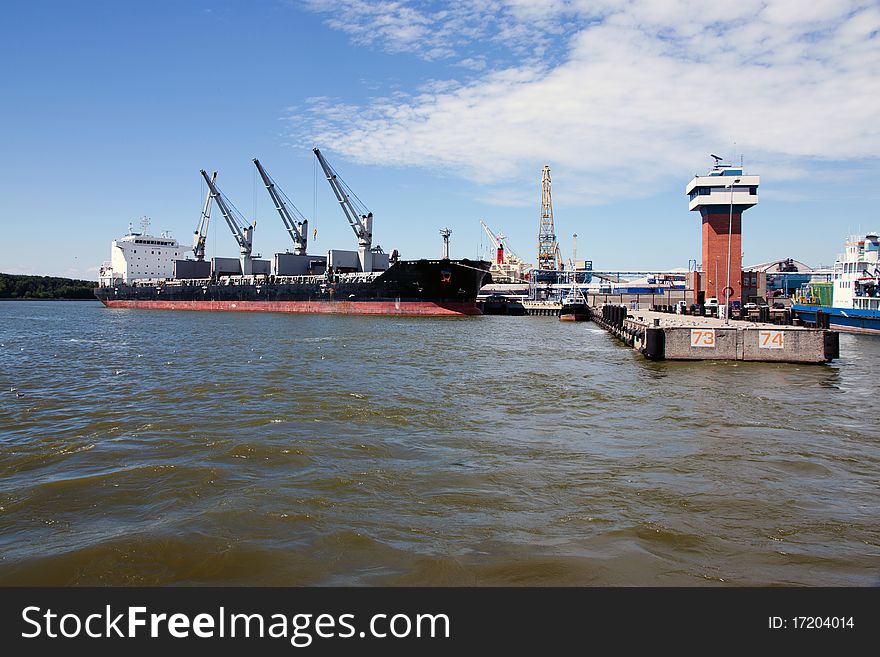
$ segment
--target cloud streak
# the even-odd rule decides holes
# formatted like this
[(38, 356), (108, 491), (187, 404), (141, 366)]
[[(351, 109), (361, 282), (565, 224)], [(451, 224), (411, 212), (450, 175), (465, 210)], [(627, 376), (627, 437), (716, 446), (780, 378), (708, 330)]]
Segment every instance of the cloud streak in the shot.
[[(530, 196), (518, 192), (546, 162), (563, 175), (569, 201), (593, 203), (651, 194), (701, 168), (711, 150), (733, 157), (733, 142), (757, 171), (774, 168), (793, 178), (810, 175), (815, 161), (848, 161), (876, 158), (880, 145), (876, 118), (880, 113), (880, 10), (875, 3), (816, 0), (810, 3), (749, 0), (723, 5), (688, 0), (615, 3), (563, 1), (540, 4), (512, 1), (497, 10), (489, 3), (452, 4), (444, 8), (395, 2), (373, 5), (350, 0), (330, 25), (349, 33), (356, 43), (378, 45), (392, 52), (408, 52), (426, 59), (447, 58), (474, 72), (472, 79), (435, 81), (421, 89), (357, 104), (315, 98), (299, 117), (296, 138), (305, 143), (322, 143), (361, 163), (451, 170), (490, 187), (487, 197), (501, 203), (533, 202)], [(516, 64), (499, 66), (488, 53), (477, 50), (479, 39), (502, 40), (512, 52), (523, 53)], [(533, 56), (552, 38), (562, 39), (564, 56), (558, 60)]]

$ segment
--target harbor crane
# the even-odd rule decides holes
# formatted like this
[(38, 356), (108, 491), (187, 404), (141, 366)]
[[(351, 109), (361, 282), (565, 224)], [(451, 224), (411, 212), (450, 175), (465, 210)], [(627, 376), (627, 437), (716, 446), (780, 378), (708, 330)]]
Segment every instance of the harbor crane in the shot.
[[(308, 221), (284, 193), (275, 183), (271, 177), (262, 166), (256, 157), (253, 161), (259, 173), (268, 192), (272, 199), (285, 227), (294, 242), (294, 255), (306, 255), (307, 249)], [(291, 215), (291, 210), (295, 216)]]
[(220, 191), (213, 179), (209, 177), (205, 170), (200, 171), (208, 185), (211, 197), (215, 200), (222, 213), (240, 248), (241, 275), (253, 275), (252, 250), (252, 242), (254, 225), (248, 223)]
[[(197, 261), (204, 261), (206, 242), (213, 197), (209, 186), (205, 202), (196, 231), (194, 232), (193, 243), (193, 252)], [(214, 171), (211, 178), (212, 182), (216, 182), (217, 172)]]
[(559, 246), (556, 239), (552, 205), (550, 167), (545, 164), (542, 174), (542, 204), (539, 224), (538, 247), (538, 270), (562, 270), (562, 259), (559, 252)]
[(314, 148), (313, 150), (336, 197), (358, 241), (358, 253), (361, 269), (365, 272), (372, 272), (372, 233), (373, 215), (338, 175), (331, 165), (326, 160), (318, 148)]

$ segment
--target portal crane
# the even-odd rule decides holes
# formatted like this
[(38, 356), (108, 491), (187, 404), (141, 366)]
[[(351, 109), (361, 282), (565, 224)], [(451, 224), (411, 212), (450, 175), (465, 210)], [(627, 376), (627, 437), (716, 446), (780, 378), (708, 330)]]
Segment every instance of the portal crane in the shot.
[(199, 171), (207, 183), (212, 197), (216, 202), (222, 213), (240, 248), (241, 271), (244, 276), (253, 274), (252, 255), (252, 242), (254, 226), (247, 223), (237, 210), (235, 210), (216, 186), (213, 180), (209, 178), (205, 170)]
[(542, 270), (562, 270), (562, 260), (560, 256), (558, 243), (556, 239), (552, 205), (550, 167), (545, 164), (542, 174), (542, 202), (539, 226), (538, 247), (538, 268)]
[[(204, 261), (207, 234), (210, 218), (213, 197), (209, 186), (205, 202), (196, 231), (194, 232), (193, 243), (193, 251), (197, 261)], [(215, 170), (211, 178), (212, 182), (216, 181), (217, 173)]]
[[(306, 255), (307, 249), (308, 221), (272, 179), (256, 157), (253, 161), (272, 199), (285, 227), (294, 242), (294, 255)], [(291, 215), (291, 211), (295, 214), (295, 218)]]
[(373, 215), (344, 182), (323, 156), (318, 148), (314, 148), (313, 150), (336, 197), (345, 215), (357, 238), (359, 259), (362, 272), (372, 272), (372, 231)]

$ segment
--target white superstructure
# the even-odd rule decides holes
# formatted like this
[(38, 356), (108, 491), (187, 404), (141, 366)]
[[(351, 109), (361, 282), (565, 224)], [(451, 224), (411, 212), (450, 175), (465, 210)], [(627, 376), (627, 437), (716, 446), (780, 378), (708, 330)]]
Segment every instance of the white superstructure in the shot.
[(834, 266), (832, 278), (833, 286), (833, 306), (837, 308), (876, 310), (880, 309), (880, 296), (878, 296), (878, 279), (880, 279), (880, 239), (877, 232), (850, 237), (845, 244), (845, 252), (839, 256)]
[(178, 242), (167, 233), (157, 236), (149, 234), (149, 219), (142, 219), (143, 233), (132, 232), (130, 225), (128, 234), (111, 242), (111, 261), (102, 265), (100, 273), (100, 284), (104, 286), (144, 279), (172, 278), (174, 271), (174, 261), (183, 258), (185, 250)]

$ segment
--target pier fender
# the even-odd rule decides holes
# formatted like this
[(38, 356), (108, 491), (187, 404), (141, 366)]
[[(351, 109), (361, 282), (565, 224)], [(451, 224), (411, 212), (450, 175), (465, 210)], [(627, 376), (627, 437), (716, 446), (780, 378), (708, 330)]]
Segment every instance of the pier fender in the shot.
[(663, 328), (645, 328), (645, 340), (643, 353), (646, 358), (653, 360), (661, 360), (665, 359), (665, 333)]
[(826, 361), (829, 361), (839, 359), (839, 332), (825, 329), (823, 338), (824, 344), (824, 357)]

